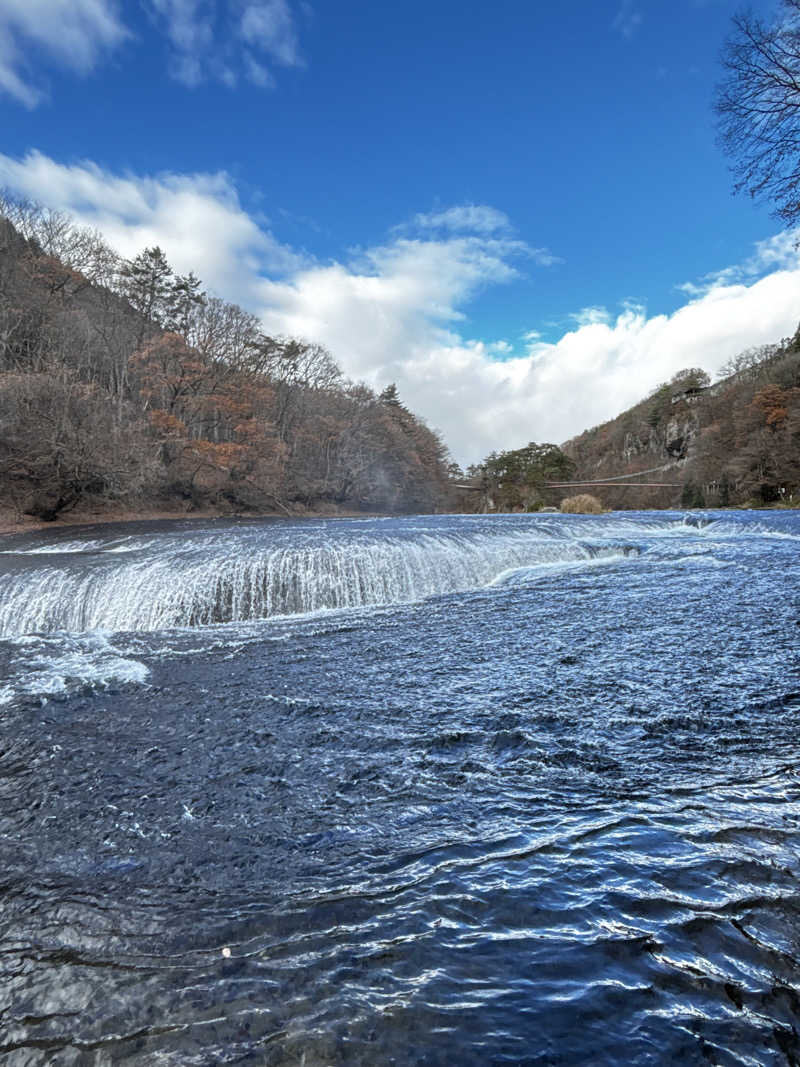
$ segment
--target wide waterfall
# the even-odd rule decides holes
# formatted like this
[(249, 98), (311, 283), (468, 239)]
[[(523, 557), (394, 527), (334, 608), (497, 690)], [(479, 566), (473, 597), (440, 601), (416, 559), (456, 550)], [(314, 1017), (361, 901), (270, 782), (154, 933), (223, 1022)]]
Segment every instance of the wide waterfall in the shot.
[(530, 524), (529, 529), (445, 532), (406, 525), (393, 533), (376, 530), (377, 524), (346, 523), (313, 532), (301, 525), (249, 527), (190, 537), (86, 539), (14, 553), (16, 566), (0, 576), (0, 638), (27, 633), (152, 630), (240, 621), (333, 609), (396, 604), (479, 588), (516, 570), (618, 558), (639, 553), (636, 546), (618, 540), (598, 541), (572, 535), (568, 524)]

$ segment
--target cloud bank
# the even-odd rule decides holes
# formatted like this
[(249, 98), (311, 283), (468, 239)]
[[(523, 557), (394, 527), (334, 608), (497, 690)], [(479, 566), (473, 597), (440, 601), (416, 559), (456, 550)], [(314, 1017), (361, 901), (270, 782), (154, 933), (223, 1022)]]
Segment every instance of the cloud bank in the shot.
[(111, 174), (90, 162), (66, 166), (36, 152), (19, 161), (0, 154), (0, 185), (75, 215), (82, 223), (99, 228), (124, 255), (131, 256), (147, 245), (160, 244), (177, 271), (196, 270), (209, 288), (259, 314), (268, 332), (299, 336), (327, 345), (348, 375), (381, 389), (394, 380), (403, 400), (443, 434), (456, 458), (465, 464), (481, 459), (491, 450), (518, 447), (532, 440), (558, 442), (619, 413), (685, 366), (701, 366), (713, 373), (738, 351), (792, 334), (797, 325), (800, 261), (793, 234), (783, 234), (759, 243), (748, 261), (681, 287), (686, 303), (670, 314), (650, 315), (644, 306), (588, 307), (574, 312), (574, 326), (553, 342), (544, 342), (534, 322), (522, 338), (470, 336), (465, 312), (474, 296), (488, 286), (513, 283), (525, 271), (546, 270), (556, 257), (521, 240), (504, 214), (487, 205), (457, 205), (417, 217), (393, 230), (384, 242), (323, 263), (280, 242), (264, 219), (247, 214), (228, 175), (218, 174), (140, 176)]

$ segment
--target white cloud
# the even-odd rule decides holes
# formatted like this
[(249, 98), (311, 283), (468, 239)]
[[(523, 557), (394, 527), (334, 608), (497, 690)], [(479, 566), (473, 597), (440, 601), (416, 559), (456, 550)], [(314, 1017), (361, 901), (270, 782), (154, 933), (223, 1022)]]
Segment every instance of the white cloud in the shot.
[(588, 306), (574, 313), (570, 316), (579, 326), (592, 325), (599, 323), (606, 324), (610, 322), (612, 317), (610, 313), (606, 308), (599, 306)]
[[(164, 33), (169, 47), (169, 74), (187, 86), (192, 87), (213, 79), (233, 88), (242, 78), (263, 89), (276, 84), (271, 67), (302, 67), (295, 19), (288, 0), (143, 0), (156, 27)], [(6, 93), (28, 108), (34, 108), (46, 95), (42, 87), (42, 66), (49, 63), (85, 76), (109, 53), (132, 35), (120, 19), (118, 0), (0, 0), (0, 93)]]
[(302, 65), (294, 16), (287, 0), (149, 0), (150, 9), (157, 24), (163, 28), (171, 47), (170, 74), (188, 87), (194, 87), (207, 80), (218, 80), (232, 88), (242, 76), (260, 88), (274, 87), (275, 81), (268, 64), (291, 68)]
[(20, 160), (0, 154), (0, 186), (73, 215), (81, 224), (99, 229), (122, 255), (130, 258), (146, 247), (160, 244), (177, 272), (195, 271), (210, 288), (250, 306), (258, 296), (261, 272), (269, 272), (272, 277), (302, 269), (308, 258), (277, 241), (265, 226), (266, 220), (257, 221), (243, 210), (231, 181), (224, 173), (185, 175), (166, 174), (144, 178), (131, 175), (113, 175), (90, 162), (62, 165), (35, 151)]
[(245, 52), (243, 59), (246, 76), (251, 83), (261, 88), (273, 88), (276, 84), (274, 78), (267, 67), (263, 64), (258, 62), (250, 53)]
[(119, 45), (129, 34), (118, 18), (116, 5), (110, 0), (2, 0), (0, 7), (0, 89), (31, 109), (42, 99), (43, 91), (34, 80), (31, 61), (34, 56), (39, 60), (43, 57), (61, 67), (84, 75), (90, 72), (104, 54)]
[(349, 374), (381, 387), (394, 380), (405, 402), (439, 428), (459, 461), (472, 462), (495, 448), (516, 448), (533, 439), (559, 442), (624, 410), (683, 367), (699, 365), (713, 372), (740, 350), (790, 334), (796, 326), (800, 270), (798, 257), (750, 284), (717, 285), (669, 315), (652, 316), (637, 302), (628, 302), (615, 317), (603, 309), (589, 308), (575, 314), (579, 326), (548, 345), (534, 329), (525, 334), (525, 353), (514, 357), (506, 344), (465, 337), (463, 309), (479, 285), (511, 280), (514, 269), (498, 250), (495, 258), (473, 253), (482, 243), (473, 238), (471, 242), (402, 242), (373, 252), (371, 273), (363, 273), (352, 265), (312, 266), (280, 283), (264, 283), (261, 312), (269, 330), (303, 335), (328, 344)]
[(212, 52), (214, 43), (214, 23), (212, 10), (201, 0), (150, 0), (152, 10), (164, 27), (173, 51), (171, 73), (178, 80), (190, 87), (198, 85), (203, 79), (206, 60)]
[[(440, 240), (449, 239), (455, 234), (470, 235), (473, 239), (487, 240), (491, 238), (499, 241), (510, 242), (513, 228), (507, 214), (495, 208), (487, 205), (463, 204), (432, 212), (416, 214), (411, 221), (394, 227), (393, 232), (403, 234), (414, 233), (423, 234), (428, 241), (435, 237)], [(533, 247), (524, 242), (517, 240), (514, 245), (515, 250), (523, 253), (541, 267), (563, 262), (560, 258), (552, 254), (548, 248)], [(508, 243), (507, 248), (513, 247)]]
[(497, 448), (517, 447), (532, 439), (560, 441), (621, 412), (684, 366), (700, 365), (714, 372), (732, 355), (751, 345), (773, 341), (791, 332), (796, 324), (800, 270), (775, 272), (750, 285), (721, 287), (671, 314), (648, 318), (644, 311), (624, 311), (611, 323), (590, 323), (563, 335), (555, 344), (534, 343), (525, 356), (498, 361), (490, 343), (447, 332), (420, 302), (398, 300), (403, 278), (386, 274), (367, 280), (340, 267), (310, 270), (265, 293), (264, 319), (272, 329), (301, 333), (329, 344), (348, 372), (380, 386), (394, 380), (407, 403), (441, 429), (457, 458), (470, 462)]
[(286, 67), (301, 65), (296, 31), (292, 14), (286, 0), (261, 0), (261, 2), (246, 3), (240, 19), (240, 33), (244, 40), (253, 47), (262, 51), (278, 63)]
[(705, 275), (698, 281), (681, 283), (675, 287), (693, 298), (710, 292), (722, 286), (753, 281), (769, 270), (793, 270), (798, 261), (798, 248), (800, 244), (800, 228), (783, 232), (756, 243), (754, 253), (740, 264), (732, 265)]
[[(543, 342), (535, 329), (527, 332), (525, 353), (516, 357), (490, 340), (470, 339), (464, 326), (463, 310), (478, 285), (509, 280), (514, 269), (500, 259), (494, 265), (473, 256), (460, 242), (447, 241), (377, 250), (370, 275), (341, 264), (327, 267), (311, 266), (280, 283), (264, 283), (260, 310), (268, 330), (302, 335), (329, 345), (347, 373), (381, 387), (394, 380), (404, 401), (440, 429), (458, 460), (471, 463), (496, 448), (516, 448), (533, 439), (560, 442), (621, 412), (685, 366), (701, 366), (714, 373), (732, 356), (749, 346), (774, 341), (793, 332), (798, 315), (797, 294), (800, 289), (800, 265), (798, 258), (749, 283), (719, 284), (669, 315), (650, 316), (640, 304), (630, 302), (615, 318), (592, 308), (578, 314), (579, 325), (552, 344)], [(440, 284), (432, 293), (428, 285), (439, 276)]]
[(464, 204), (429, 213), (420, 213), (415, 216), (414, 222), (417, 227), (424, 230), (440, 229), (455, 232), (464, 231), (487, 234), (498, 232), (511, 232), (510, 220), (506, 214), (488, 205)]
[(530, 248), (504, 230), (460, 229), (410, 237), (408, 230), (395, 231), (387, 242), (358, 252), (340, 262), (320, 263), (280, 243), (260, 221), (245, 212), (227, 175), (117, 176), (88, 163), (66, 167), (34, 152), (19, 162), (0, 154), (0, 184), (74, 214), (84, 223), (98, 227), (123, 254), (131, 256), (147, 245), (159, 244), (178, 271), (195, 270), (210, 288), (260, 314), (267, 330), (326, 343), (348, 375), (381, 388), (396, 381), (402, 400), (441, 431), (459, 461), (473, 462), (496, 448), (515, 448), (531, 440), (559, 442), (624, 410), (684, 366), (701, 366), (713, 373), (736, 352), (792, 334), (797, 324), (800, 258), (790, 234), (760, 242), (750, 259), (703, 282), (673, 314), (649, 315), (640, 302), (626, 300), (616, 314), (594, 307), (575, 313), (576, 326), (549, 344), (532, 324), (517, 355), (505, 338), (471, 338), (465, 311), (480, 289), (519, 278), (519, 262), (530, 262)]

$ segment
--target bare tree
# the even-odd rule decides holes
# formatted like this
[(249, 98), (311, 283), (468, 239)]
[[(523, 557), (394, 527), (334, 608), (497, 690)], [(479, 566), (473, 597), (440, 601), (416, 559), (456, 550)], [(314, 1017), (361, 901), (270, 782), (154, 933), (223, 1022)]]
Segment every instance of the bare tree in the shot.
[(94, 284), (111, 285), (119, 266), (119, 258), (97, 230), (77, 225), (68, 214), (47, 208), (36, 201), (15, 197), (7, 191), (0, 190), (0, 215), (10, 221), (17, 232), (26, 239), (33, 241), (41, 252), (77, 272)]
[(187, 342), (211, 362), (225, 362), (229, 367), (243, 371), (262, 372), (257, 352), (263, 341), (257, 317), (238, 306), (215, 296), (206, 296), (203, 301), (192, 308), (188, 330), (184, 332)]
[(771, 201), (775, 206), (775, 214), (789, 226), (800, 219), (800, 0), (781, 0), (781, 9), (774, 22), (768, 25), (748, 11), (733, 17), (734, 31), (726, 43), (722, 56), (725, 75), (719, 87), (715, 106), (720, 143), (732, 161), (736, 192), (746, 191), (753, 198)]
[(729, 378), (735, 378), (740, 381), (756, 381), (764, 369), (764, 364), (776, 358), (782, 352), (782, 346), (778, 344), (765, 344), (749, 348), (732, 357), (720, 367), (718, 374), (718, 380), (723, 381)]

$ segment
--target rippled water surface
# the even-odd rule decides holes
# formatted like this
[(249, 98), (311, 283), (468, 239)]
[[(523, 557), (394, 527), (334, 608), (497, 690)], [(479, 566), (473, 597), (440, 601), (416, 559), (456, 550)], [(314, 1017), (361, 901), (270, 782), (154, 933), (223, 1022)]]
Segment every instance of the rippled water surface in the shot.
[(799, 1064), (800, 1052), (800, 514), (632, 513), (599, 517), (515, 516), (307, 522), (134, 524), (0, 538), (0, 1059), (9, 1064), (173, 1065)]

